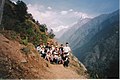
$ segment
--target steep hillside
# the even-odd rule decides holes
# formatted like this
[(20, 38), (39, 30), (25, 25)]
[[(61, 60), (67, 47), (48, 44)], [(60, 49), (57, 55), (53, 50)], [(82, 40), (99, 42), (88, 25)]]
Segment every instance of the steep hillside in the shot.
[(31, 43), (30, 42), (27, 46), (19, 44), (20, 43), (14, 40), (9, 40), (6, 38), (1, 34), (0, 35), (0, 67), (0, 78), (3, 79), (60, 79), (69, 79), (74, 78), (72, 79), (84, 78), (88, 78), (88, 76), (86, 72), (86, 68), (73, 56), (71, 55), (70, 67), (66, 68), (63, 67), (63, 65), (55, 65), (51, 64), (42, 58)]
[(10, 0), (5, 0), (5, 3), (3, 13), (4, 13), (3, 16), (2, 23), (1, 25), (2, 29), (8, 30), (12, 30), (13, 31), (17, 33), (15, 34), (19, 34), (22, 40), (26, 40), (26, 42), (30, 42), (34, 44), (35, 45), (39, 45), (37, 44), (41, 42), (45, 43), (51, 38), (55, 37), (51, 35), (53, 34), (49, 34), (47, 31), (47, 26), (45, 24), (41, 24), (37, 21), (34, 20), (33, 16), (29, 13), (27, 12), (27, 8), (26, 4), (22, 1), (17, 1), (17, 4), (12, 3)]
[(65, 31), (63, 35), (62, 33), (62, 35), (59, 39), (59, 41), (64, 43), (68, 41), (70, 41), (68, 40), (72, 37), (70, 36), (74, 34), (75, 31), (76, 33), (76, 30), (86, 23), (91, 20), (90, 18), (86, 18), (84, 19), (80, 19), (79, 21), (66, 31)]
[(43, 74), (49, 74), (51, 73), (47, 71), (47, 67), (49, 67), (49, 64), (43, 60), (43, 59), (39, 57), (39, 55), (32, 44), (30, 44), (27, 46), (22, 45), (15, 41), (13, 41), (9, 40), (2, 35), (0, 33), (0, 45), (1, 43), (0, 48), (0, 73), (1, 71), (0, 76), (0, 78), (6, 79), (6, 78), (10, 79), (21, 78), (44, 78), (46, 75)]
[[(78, 45), (79, 47), (73, 51), (75, 54), (79, 59), (79, 60), (83, 62), (89, 71), (91, 75), (91, 77), (96, 78), (118, 78), (119, 76), (119, 47), (118, 43), (119, 45), (119, 16), (118, 18), (119, 14), (117, 10), (116, 12), (113, 13), (101, 23), (102, 24), (97, 25), (99, 30), (96, 31), (98, 32), (93, 32), (97, 30), (94, 28), (91, 29), (91, 32), (88, 32), (88, 33), (83, 39), (86, 41), (82, 43), (80, 42)], [(84, 45), (79, 45), (82, 44)]]

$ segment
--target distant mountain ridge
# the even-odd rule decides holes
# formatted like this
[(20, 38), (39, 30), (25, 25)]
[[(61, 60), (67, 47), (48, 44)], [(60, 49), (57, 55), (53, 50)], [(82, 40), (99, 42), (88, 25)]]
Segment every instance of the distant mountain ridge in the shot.
[(102, 23), (108, 19), (111, 18), (119, 13), (120, 12), (116, 11), (115, 12), (108, 14), (103, 14), (90, 20), (89, 22), (83, 25), (79, 28), (71, 35), (70, 34), (70, 39), (69, 37), (68, 41), (70, 44), (72, 48), (72, 50), (77, 49), (77, 48), (83, 46), (86, 42), (87, 44), (87, 40), (88, 42), (95, 34), (103, 29), (103, 26), (100, 24)]
[(92, 19), (88, 18), (85, 18), (83, 19), (84, 18), (81, 19), (75, 24), (71, 27), (65, 32), (64, 31), (64, 35), (63, 33), (62, 35), (59, 39), (59, 41), (64, 43), (68, 41), (73, 33), (79, 28), (86, 23)]
[(55, 37), (58, 39), (70, 28), (65, 28), (57, 32), (53, 32), (55, 33)]
[[(68, 41), (70, 44), (73, 50), (76, 48), (81, 47), (79, 46), (85, 45), (83, 44), (87, 42), (85, 41), (88, 40), (92, 39), (90, 38), (95, 35), (98, 31), (102, 29), (102, 27), (98, 24), (100, 24), (108, 18), (109, 18), (110, 15), (104, 14), (101, 15), (92, 19), (87, 23), (83, 25), (78, 29), (73, 33), (75, 34), (72, 34), (70, 38), (69, 37)], [(88, 34), (89, 36), (88, 35), (87, 39), (85, 39), (85, 38)], [(76, 43), (73, 43), (74, 42)]]
[(70, 43), (72, 47), (73, 51), (73, 53), (77, 56), (80, 61), (82, 61), (89, 71), (91, 75), (91, 77), (96, 78), (118, 78), (119, 76), (119, 51), (119, 31), (119, 10), (118, 10), (114, 12), (109, 14), (104, 14), (97, 17), (93, 19), (87, 23), (85, 24), (81, 27), (73, 34), (69, 40)]

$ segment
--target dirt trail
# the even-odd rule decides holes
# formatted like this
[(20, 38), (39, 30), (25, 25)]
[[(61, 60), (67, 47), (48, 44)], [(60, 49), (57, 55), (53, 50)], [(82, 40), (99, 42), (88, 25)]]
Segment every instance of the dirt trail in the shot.
[(57, 79), (78, 79), (82, 78), (83, 80), (84, 77), (79, 75), (69, 67), (63, 67), (63, 65), (52, 65), (51, 70), (50, 68), (50, 73), (51, 71), (54, 75), (56, 80)]

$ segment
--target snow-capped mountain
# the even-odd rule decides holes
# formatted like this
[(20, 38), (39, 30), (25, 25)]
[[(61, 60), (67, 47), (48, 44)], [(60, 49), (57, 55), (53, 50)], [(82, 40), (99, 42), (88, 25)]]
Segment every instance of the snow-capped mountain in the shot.
[(86, 23), (92, 19), (88, 18), (83, 18), (85, 19), (81, 19), (75, 24), (71, 27), (65, 31), (59, 39), (59, 41), (64, 43), (68, 41), (69, 40), (71, 35), (75, 32), (76, 32), (76, 30)]

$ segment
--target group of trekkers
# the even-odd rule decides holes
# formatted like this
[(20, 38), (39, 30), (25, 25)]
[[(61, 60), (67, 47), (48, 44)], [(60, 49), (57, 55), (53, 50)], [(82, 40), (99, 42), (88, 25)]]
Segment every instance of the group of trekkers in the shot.
[(40, 54), (40, 56), (44, 58), (46, 60), (53, 64), (55, 63), (56, 64), (63, 64), (64, 67), (68, 67), (69, 61), (69, 55), (71, 50), (67, 41), (65, 45), (61, 44), (59, 47), (52, 44), (48, 43), (45, 45), (41, 44), (37, 46), (37, 50)]

